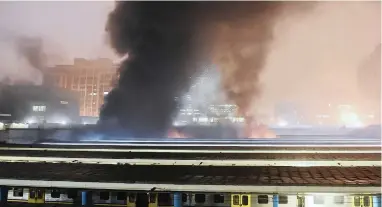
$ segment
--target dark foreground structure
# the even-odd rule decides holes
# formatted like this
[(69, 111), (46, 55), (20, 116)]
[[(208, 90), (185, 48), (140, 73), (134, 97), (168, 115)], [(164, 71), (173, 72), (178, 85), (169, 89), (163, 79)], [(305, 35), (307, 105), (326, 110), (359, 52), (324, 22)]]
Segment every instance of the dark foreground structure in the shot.
[(7, 123), (25, 123), (32, 124), (49, 123), (62, 124), (64, 125), (72, 123), (79, 123), (79, 104), (78, 97), (75, 93), (62, 89), (52, 87), (31, 85), (4, 85), (4, 84), (0, 86), (0, 122)]

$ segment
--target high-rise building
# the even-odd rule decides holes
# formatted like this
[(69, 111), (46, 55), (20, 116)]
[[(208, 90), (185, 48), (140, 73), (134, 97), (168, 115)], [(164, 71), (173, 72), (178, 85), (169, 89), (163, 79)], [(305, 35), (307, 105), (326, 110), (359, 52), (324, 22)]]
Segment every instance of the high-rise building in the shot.
[(104, 98), (111, 90), (116, 79), (117, 66), (109, 59), (85, 60), (87, 59), (78, 58), (74, 60), (74, 65), (58, 65), (49, 69), (44, 78), (44, 81), (56, 86), (78, 92), (80, 95), (79, 105), (80, 103), (80, 116), (86, 116), (95, 117), (99, 116), (100, 108), (104, 102)]

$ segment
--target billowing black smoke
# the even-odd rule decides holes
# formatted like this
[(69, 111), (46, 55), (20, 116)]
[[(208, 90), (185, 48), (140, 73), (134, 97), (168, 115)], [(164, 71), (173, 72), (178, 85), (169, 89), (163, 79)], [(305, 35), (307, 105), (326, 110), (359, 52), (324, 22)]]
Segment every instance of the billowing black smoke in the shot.
[[(236, 85), (248, 88), (231, 91), (234, 85), (243, 77), (247, 83), (253, 81), (258, 82), (258, 74), (266, 57), (266, 46), (271, 38), (272, 22), (273, 18), (281, 7), (282, 2), (117, 2), (114, 11), (110, 14), (107, 26), (112, 46), (120, 56), (128, 54), (129, 58), (120, 65), (120, 78), (118, 84), (107, 97), (100, 115), (100, 124), (108, 124), (117, 126), (125, 130), (129, 134), (136, 137), (145, 137), (164, 136), (171, 124), (177, 105), (175, 99), (188, 89), (191, 80), (200, 67), (200, 63), (211, 62), (217, 56), (227, 56), (217, 54), (216, 45), (223, 43), (216, 40), (220, 32), (231, 30), (221, 39), (225, 45), (228, 41), (237, 41), (223, 46), (225, 54), (233, 46), (236, 54), (231, 58), (234, 64), (240, 64), (233, 69), (242, 71), (231, 73), (239, 76), (229, 79), (237, 82), (230, 82), (226, 94), (239, 93), (231, 96), (233, 102), (240, 101), (251, 92), (257, 93), (258, 90), (242, 83)], [(240, 51), (249, 47), (254, 57), (249, 59), (241, 56), (246, 56), (246, 51)], [(246, 28), (250, 28), (254, 37), (250, 38)], [(216, 64), (226, 64), (226, 61), (218, 60)], [(225, 68), (221, 73), (232, 72)], [(239, 38), (244, 31), (244, 38)], [(244, 61), (244, 63), (237, 63), (237, 61)], [(229, 77), (226, 73), (223, 77)], [(233, 33), (237, 37), (232, 37)]]
[(117, 124), (135, 137), (145, 137), (164, 136), (169, 125), (177, 105), (175, 97), (180, 95), (188, 87), (194, 70), (198, 67), (193, 47), (198, 43), (194, 32), (196, 23), (193, 13), (195, 9), (191, 4), (180, 2), (118, 2), (114, 11), (109, 18), (108, 28), (111, 38), (111, 44), (121, 56), (128, 53), (130, 57), (121, 64), (119, 83), (107, 97), (100, 115), (101, 123)]

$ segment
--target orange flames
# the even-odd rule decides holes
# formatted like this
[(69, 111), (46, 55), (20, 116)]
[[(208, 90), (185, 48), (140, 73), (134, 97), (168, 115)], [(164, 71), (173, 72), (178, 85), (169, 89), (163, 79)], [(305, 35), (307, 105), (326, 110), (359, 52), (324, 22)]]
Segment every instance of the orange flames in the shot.
[[(240, 137), (249, 138), (278, 138), (278, 136), (273, 132), (265, 125), (259, 124), (261, 125), (253, 124), (247, 124), (247, 125), (244, 130), (244, 134)], [(168, 132), (167, 137), (170, 138), (192, 138), (180, 132), (176, 129), (170, 129)]]
[(168, 136), (166, 137), (171, 138), (187, 138), (187, 136), (186, 136), (178, 131), (179, 130), (174, 129), (170, 129), (168, 133)]

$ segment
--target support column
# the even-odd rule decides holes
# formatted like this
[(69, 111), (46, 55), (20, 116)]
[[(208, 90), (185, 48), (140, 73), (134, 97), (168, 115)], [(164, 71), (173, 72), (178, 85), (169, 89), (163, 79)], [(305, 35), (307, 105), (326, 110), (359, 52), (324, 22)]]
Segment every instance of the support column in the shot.
[(182, 207), (182, 193), (178, 192), (175, 192), (174, 195), (174, 207)]
[[(2, 204), (6, 204), (7, 203), (8, 195), (8, 187), (4, 186), (1, 186), (0, 189), (0, 203)], [(4, 205), (0, 205), (2, 206)]]
[(382, 206), (381, 203), (381, 195), (374, 195), (376, 196), (372, 196), (373, 200), (373, 207), (381, 207)]
[(277, 195), (273, 195), (273, 207), (278, 207), (279, 203), (279, 196)]

